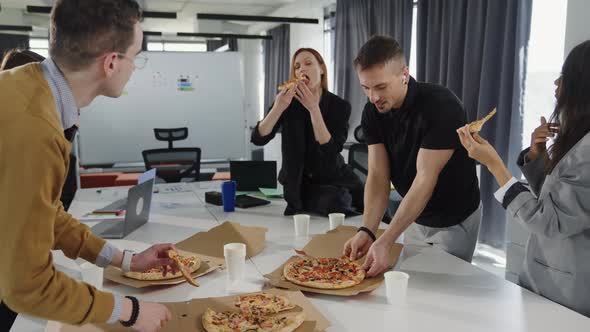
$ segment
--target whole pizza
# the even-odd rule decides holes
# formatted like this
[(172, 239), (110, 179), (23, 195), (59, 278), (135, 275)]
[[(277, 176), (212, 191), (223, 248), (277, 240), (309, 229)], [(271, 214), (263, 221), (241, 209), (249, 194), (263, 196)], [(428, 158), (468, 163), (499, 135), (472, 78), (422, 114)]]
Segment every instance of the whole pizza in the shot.
[(258, 317), (255, 319), (250, 319), (241, 312), (216, 312), (209, 308), (204, 312), (202, 320), (203, 326), (207, 332), (291, 332), (295, 330), (304, 322), (305, 316), (303, 312), (281, 314), (265, 317)]
[[(165, 280), (178, 278), (183, 276), (182, 271), (179, 270), (173, 274), (169, 266), (165, 277), (163, 274), (164, 270), (167, 267), (161, 266), (147, 270), (143, 272), (126, 272), (122, 275), (129, 278), (139, 280)], [(179, 255), (178, 257), (187, 269), (187, 273), (192, 273), (198, 270), (201, 264), (201, 260), (195, 256), (185, 256)]]
[(313, 288), (326, 289), (340, 289), (352, 287), (362, 282), (365, 277), (365, 272), (362, 267), (358, 262), (351, 261), (348, 257), (344, 256), (340, 258), (325, 258), (303, 257), (286, 264), (284, 267), (283, 274), (286, 279), (295, 284)]
[(207, 332), (290, 332), (295, 330), (305, 321), (305, 314), (302, 312), (283, 312), (295, 308), (295, 305), (283, 296), (265, 293), (257, 293), (241, 296), (238, 298), (234, 305), (241, 310), (238, 312), (231, 311), (217, 312), (208, 307), (202, 318), (202, 322), (203, 326)]
[(274, 314), (295, 308), (295, 305), (288, 300), (285, 296), (277, 295), (266, 293), (254, 293), (256, 294), (240, 295), (235, 305), (242, 312), (248, 315), (269, 315)]

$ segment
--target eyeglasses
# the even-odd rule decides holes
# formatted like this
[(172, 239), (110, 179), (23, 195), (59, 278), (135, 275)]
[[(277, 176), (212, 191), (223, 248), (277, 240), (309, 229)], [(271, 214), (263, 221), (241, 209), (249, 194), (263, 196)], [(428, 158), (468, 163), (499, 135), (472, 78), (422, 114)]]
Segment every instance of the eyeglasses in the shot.
[(131, 58), (128, 56), (122, 53), (117, 53), (118, 56), (132, 61), (133, 62), (136, 69), (142, 69), (146, 66), (148, 59), (145, 55), (141, 54), (136, 54), (135, 58)]

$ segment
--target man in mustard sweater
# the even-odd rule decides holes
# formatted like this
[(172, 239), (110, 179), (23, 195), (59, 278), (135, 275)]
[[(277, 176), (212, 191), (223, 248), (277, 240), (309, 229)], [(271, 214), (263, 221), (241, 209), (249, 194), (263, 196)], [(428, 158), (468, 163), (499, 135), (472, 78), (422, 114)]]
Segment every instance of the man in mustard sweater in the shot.
[(161, 304), (141, 302), (132, 297), (123, 297), (98, 290), (90, 285), (74, 280), (54, 269), (51, 250), (60, 250), (71, 259), (79, 257), (103, 267), (110, 265), (133, 271), (143, 271), (155, 266), (174, 264), (166, 256), (166, 251), (175, 247), (168, 244), (156, 245), (141, 253), (122, 252), (91, 233), (88, 227), (80, 223), (65, 211), (59, 199), (68, 167), (71, 144), (64, 136), (64, 131), (78, 123), (78, 110), (88, 105), (98, 96), (118, 97), (136, 67), (145, 64), (145, 59), (140, 56), (143, 34), (139, 24), (140, 10), (135, 0), (57, 0), (51, 13), (50, 58), (40, 63), (33, 63), (0, 73), (0, 244), (0, 299), (2, 308), (50, 320), (55, 320), (73, 324), (120, 322), (139, 331), (158, 331), (171, 316), (169, 310)]

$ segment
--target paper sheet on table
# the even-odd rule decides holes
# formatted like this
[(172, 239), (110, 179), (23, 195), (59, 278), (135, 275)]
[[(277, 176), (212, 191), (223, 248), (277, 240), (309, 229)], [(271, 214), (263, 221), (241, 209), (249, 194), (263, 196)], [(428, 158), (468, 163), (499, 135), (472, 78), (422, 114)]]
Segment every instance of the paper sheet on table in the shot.
[(283, 197), (283, 189), (281, 188), (259, 188), (260, 192), (266, 197), (270, 198), (275, 197)]

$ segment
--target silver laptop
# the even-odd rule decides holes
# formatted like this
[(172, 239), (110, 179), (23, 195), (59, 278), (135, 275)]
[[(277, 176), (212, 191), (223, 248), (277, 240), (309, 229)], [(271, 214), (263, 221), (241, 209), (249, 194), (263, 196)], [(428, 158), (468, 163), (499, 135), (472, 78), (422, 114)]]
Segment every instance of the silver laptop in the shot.
[[(112, 213), (118, 211), (124, 210), (127, 205), (127, 197), (115, 201), (104, 207), (93, 211), (95, 213)], [(155, 168), (142, 173), (138, 178), (138, 184), (141, 184), (147, 181), (155, 179), (156, 174), (156, 170)]]
[(149, 218), (154, 181), (153, 179), (137, 185), (129, 189), (127, 198), (126, 211), (124, 219), (107, 219), (92, 227), (91, 230), (96, 235), (106, 239), (120, 239), (125, 237), (147, 222)]

